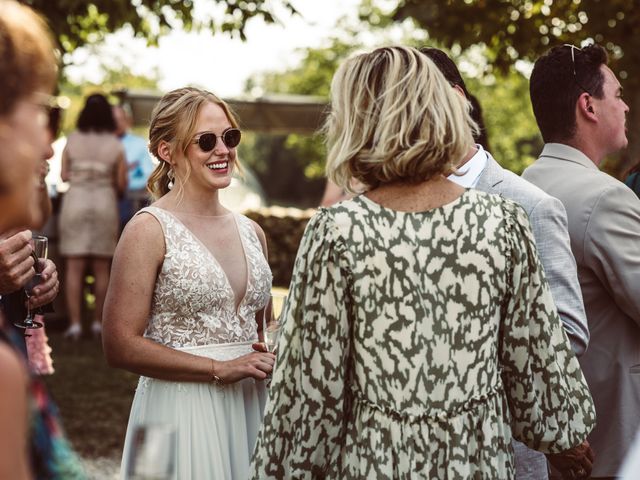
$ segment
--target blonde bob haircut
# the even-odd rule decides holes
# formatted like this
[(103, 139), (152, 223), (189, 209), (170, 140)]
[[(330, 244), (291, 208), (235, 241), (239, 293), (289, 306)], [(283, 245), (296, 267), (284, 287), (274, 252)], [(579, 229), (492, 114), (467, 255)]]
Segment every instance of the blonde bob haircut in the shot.
[[(170, 183), (175, 182), (180, 194), (191, 173), (190, 163), (186, 161), (186, 173), (185, 178), (170, 178), (169, 173), (171, 165), (162, 159), (158, 151), (161, 142), (165, 141), (170, 144), (170, 155), (174, 156), (178, 151), (185, 155), (192, 139), (195, 134), (197, 118), (202, 107), (208, 102), (218, 105), (225, 113), (229, 122), (234, 128), (238, 128), (238, 123), (231, 110), (225, 102), (211, 92), (193, 87), (186, 87), (171, 91), (163, 96), (153, 110), (149, 130), (149, 152), (159, 160), (159, 164), (151, 174), (147, 183), (147, 189), (156, 200), (171, 190)], [(242, 173), (242, 167), (237, 157), (235, 162), (239, 172)]]
[(377, 49), (369, 53), (360, 54), (345, 61), (334, 75), (331, 87), (331, 110), (324, 127), (328, 150), (327, 175), (336, 184), (351, 192), (350, 179), (355, 178), (369, 189), (394, 182), (419, 183), (438, 175), (449, 175), (474, 143), (472, 133), (476, 126), (470, 116), (468, 102), (454, 90), (433, 62), (425, 55), (410, 47), (392, 46)]

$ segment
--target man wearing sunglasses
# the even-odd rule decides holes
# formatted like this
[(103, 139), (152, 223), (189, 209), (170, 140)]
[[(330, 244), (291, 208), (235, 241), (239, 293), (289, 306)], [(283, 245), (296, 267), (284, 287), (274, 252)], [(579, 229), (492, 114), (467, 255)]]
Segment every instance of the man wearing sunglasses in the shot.
[[(577, 275), (575, 261), (570, 250), (566, 216), (562, 204), (557, 200), (515, 174), (501, 167), (479, 142), (468, 154), (458, 166), (458, 171), (448, 178), (462, 186), (500, 195), (514, 201), (524, 208), (529, 217), (539, 253), (561, 321), (575, 353), (580, 356), (585, 352), (590, 337)], [(548, 480), (547, 462), (544, 454), (530, 449), (521, 443), (513, 441), (517, 480)], [(471, 96), (455, 63), (441, 50), (434, 48), (423, 48), (419, 50), (433, 61), (455, 90), (468, 100)], [(590, 470), (589, 449), (584, 445), (570, 451), (572, 462), (555, 455), (550, 457), (554, 464), (562, 463), (566, 470), (580, 471), (584, 469), (585, 474)], [(480, 124), (482, 119), (477, 117), (478, 111), (473, 119)]]
[(640, 201), (631, 190), (622, 183), (598, 169), (603, 158), (627, 146), (625, 121), (628, 107), (622, 99), (622, 87), (607, 63), (607, 54), (601, 46), (591, 45), (581, 49), (570, 45), (556, 46), (536, 61), (530, 80), (530, 93), (533, 110), (545, 144), (538, 160), (523, 173), (524, 177), (561, 201), (566, 209), (572, 251), (575, 257), (591, 336), (588, 351), (579, 359), (596, 406), (597, 425), (588, 438), (596, 456), (591, 478), (614, 478), (640, 424), (640, 373), (634, 373), (634, 365), (640, 363)]

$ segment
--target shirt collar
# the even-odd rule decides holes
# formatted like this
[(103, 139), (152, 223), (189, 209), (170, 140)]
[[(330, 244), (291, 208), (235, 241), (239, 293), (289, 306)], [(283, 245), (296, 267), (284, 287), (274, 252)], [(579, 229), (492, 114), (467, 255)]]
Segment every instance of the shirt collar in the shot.
[(486, 166), (487, 162), (487, 154), (481, 145), (476, 144), (477, 151), (468, 161), (455, 172), (449, 175), (448, 179), (465, 188), (473, 188), (477, 185), (479, 178)]

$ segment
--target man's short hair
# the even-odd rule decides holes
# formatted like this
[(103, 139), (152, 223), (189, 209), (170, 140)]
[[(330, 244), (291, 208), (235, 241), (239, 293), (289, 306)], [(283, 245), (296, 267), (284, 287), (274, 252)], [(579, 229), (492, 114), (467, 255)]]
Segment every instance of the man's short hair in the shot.
[(599, 45), (593, 44), (580, 49), (569, 45), (555, 46), (536, 61), (530, 80), (530, 96), (534, 114), (539, 128), (545, 143), (566, 141), (572, 138), (576, 129), (576, 103), (579, 97), (585, 92), (597, 98), (601, 98), (605, 95), (603, 90), (604, 76), (600, 67), (607, 64), (608, 58), (606, 51)]
[(429, 57), (443, 74), (449, 83), (453, 86), (459, 87), (464, 93), (471, 105), (471, 116), (479, 128), (474, 133), (474, 141), (482, 146), (487, 150), (489, 150), (488, 138), (480, 104), (477, 98), (468, 91), (466, 85), (458, 68), (451, 58), (443, 51), (437, 48), (429, 47), (421, 47), (419, 51)]

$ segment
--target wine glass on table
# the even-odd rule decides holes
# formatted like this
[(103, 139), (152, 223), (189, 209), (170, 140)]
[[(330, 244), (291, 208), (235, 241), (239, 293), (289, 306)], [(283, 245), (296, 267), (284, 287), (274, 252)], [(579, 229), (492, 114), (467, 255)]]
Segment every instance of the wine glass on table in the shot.
[(31, 308), (29, 300), (33, 294), (33, 290), (42, 282), (42, 275), (41, 273), (42, 265), (41, 261), (46, 259), (48, 254), (48, 238), (44, 236), (34, 235), (31, 240), (32, 251), (32, 255), (34, 259), (34, 269), (36, 273), (27, 283), (24, 287), (24, 291), (27, 298), (27, 315), (25, 319), (14, 323), (16, 327), (24, 329), (34, 329), (41, 328), (43, 324), (34, 320), (34, 313)]
[(273, 352), (275, 351), (282, 327), (281, 316), (286, 298), (284, 294), (272, 292), (270, 301), (264, 309), (263, 328), (264, 342), (268, 351)]

